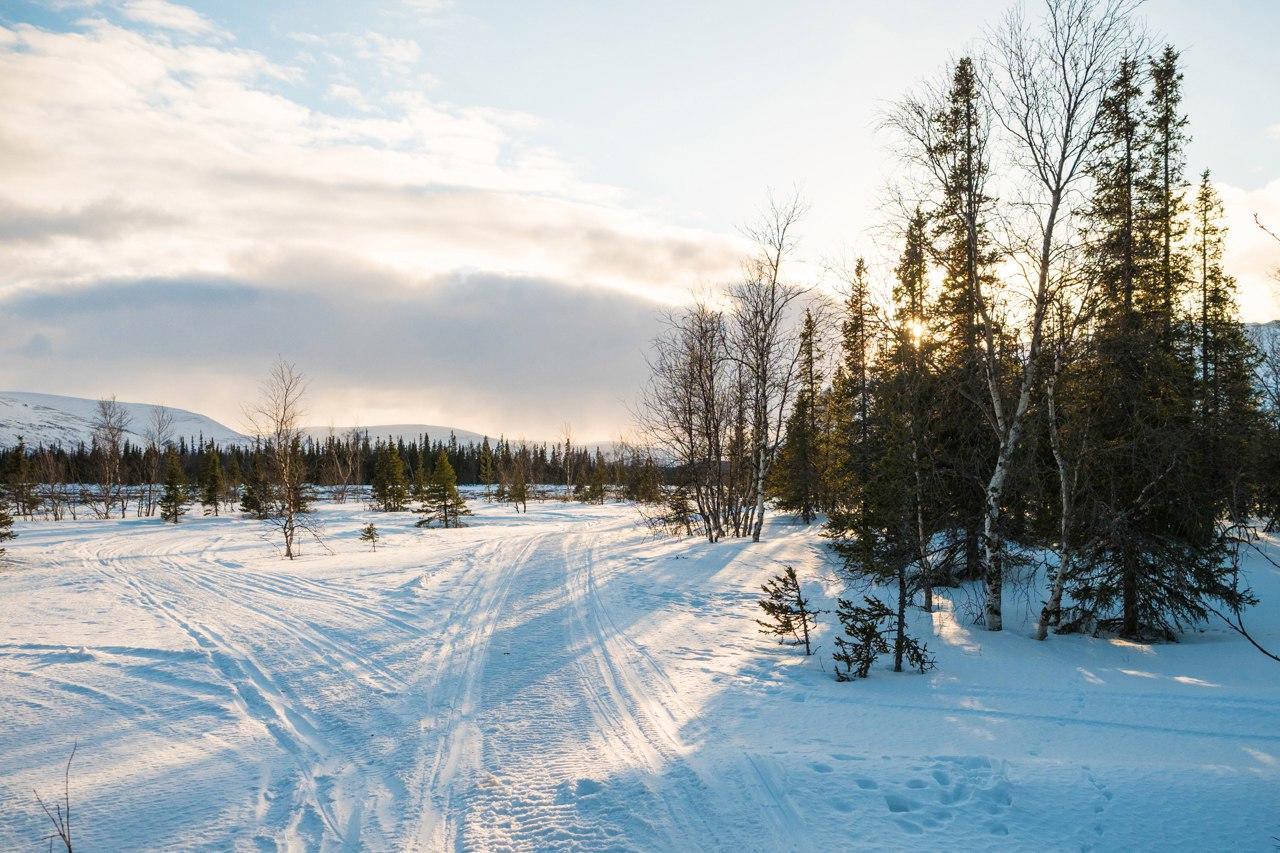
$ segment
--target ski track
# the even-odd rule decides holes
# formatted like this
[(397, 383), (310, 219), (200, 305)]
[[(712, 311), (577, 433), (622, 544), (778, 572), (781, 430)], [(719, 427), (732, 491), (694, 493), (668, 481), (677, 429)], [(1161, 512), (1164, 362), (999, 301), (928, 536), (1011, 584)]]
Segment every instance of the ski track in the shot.
[[(263, 733), (275, 747), (261, 761), (258, 786), (244, 817), (256, 824), (251, 840), (257, 849), (529, 849), (564, 846), (580, 849), (679, 849), (690, 837), (716, 848), (754, 849), (772, 828), (758, 817), (776, 795), (767, 784), (738, 785), (726, 799), (687, 761), (679, 723), (692, 717), (659, 662), (620, 628), (604, 605), (594, 577), (602, 533), (632, 526), (631, 519), (594, 520), (570, 513), (552, 513), (549, 521), (470, 544), (459, 556), (447, 590), (429, 598), (453, 604), (445, 615), (406, 601), (398, 586), (374, 592), (357, 578), (348, 583), (244, 566), (234, 558), (235, 537), (179, 527), (145, 539), (122, 531), (78, 542), (74, 559), (87, 573), (99, 575), (121, 601), (150, 614), (184, 639), (189, 651), (99, 646), (94, 652), (183, 662), (188, 674), (165, 683), (186, 686), (228, 706), (243, 723)], [(89, 694), (121, 716), (148, 716), (147, 706), (62, 678), (58, 689)], [(358, 713), (318, 701), (335, 682), (362, 696)], [(373, 628), (399, 646), (391, 660), (358, 636)], [(62, 647), (30, 643), (25, 652), (48, 655)], [(239, 849), (245, 837), (225, 840)], [(360, 745), (380, 744), (378, 755)]]
[[(392, 530), (393, 542), (367, 564), (351, 551), (290, 564), (264, 558), (252, 525), (235, 518), (177, 525), (103, 524), (61, 542), (58, 584), (95, 595), (98, 609), (132, 626), (91, 645), (59, 644), (57, 633), (0, 643), (0, 660), (13, 663), (20, 720), (59, 712), (66, 701), (99, 716), (102, 738), (121, 738), (116, 754), (127, 760), (129, 737), (179, 744), (240, 774), (244, 787), (208, 788), (220, 798), (195, 836), (177, 839), (183, 848), (251, 850), (802, 850), (863, 836), (890, 850), (945, 833), (959, 847), (1029, 849), (1031, 814), (1057, 804), (1004, 749), (983, 754), (989, 731), (1023, 732), (1026, 759), (1059, 778), (1078, 815), (1069, 840), (1071, 850), (1112, 850), (1134, 845), (1130, 803), (1105, 752), (1062, 764), (1063, 744), (1086, 736), (1159, 743), (1174, 756), (1181, 745), (1209, 754), (1254, 755), (1259, 798), (1276, 784), (1277, 717), (1268, 693), (1187, 688), (1162, 691), (1124, 651), (1090, 645), (1096, 660), (1069, 658), (1106, 674), (1133, 673), (1145, 680), (1090, 702), (1092, 680), (988, 684), (971, 677), (961, 690), (934, 693), (923, 678), (886, 692), (887, 673), (862, 686), (833, 688), (820, 663), (767, 647), (741, 612), (755, 600), (743, 581), (784, 561), (805, 563), (816, 577), (812, 532), (777, 526), (765, 542), (719, 544), (652, 540), (624, 510), (550, 507), (494, 525), (451, 531)], [(932, 730), (963, 732), (968, 749), (911, 754), (869, 755), (812, 723), (782, 741), (776, 733), (793, 701), (812, 721), (856, 718), (882, 728), (908, 718)], [(41, 747), (33, 742), (12, 749), (12, 760), (32, 766)], [(17, 802), (12, 781), (0, 767), (0, 808)], [(175, 840), (159, 836), (127, 839), (150, 848)], [(958, 650), (940, 685), (969, 660)], [(0, 822), (0, 846), (18, 837)], [(0, 719), (0, 741), (18, 744)]]

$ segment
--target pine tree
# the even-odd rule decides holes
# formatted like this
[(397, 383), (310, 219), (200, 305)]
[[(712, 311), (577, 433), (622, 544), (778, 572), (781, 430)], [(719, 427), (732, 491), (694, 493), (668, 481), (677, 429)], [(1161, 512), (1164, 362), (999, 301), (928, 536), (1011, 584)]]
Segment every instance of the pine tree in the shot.
[(423, 502), (417, 511), (424, 517), (418, 522), (418, 526), (425, 526), (437, 522), (444, 528), (462, 527), (460, 516), (471, 514), (458, 491), (456, 473), (449, 460), (445, 449), (441, 447), (435, 465), (435, 469), (431, 479), (425, 488)]
[(598, 449), (589, 480), (583, 495), (583, 501), (587, 503), (593, 503), (604, 504), (607, 489), (606, 476), (606, 464), (602, 454)]
[(179, 456), (177, 452), (170, 448), (166, 455), (166, 471), (162, 494), (159, 503), (161, 517), (165, 522), (177, 524), (184, 513), (187, 499), (186, 486), (186, 478), (182, 470)]
[(31, 458), (23, 437), (19, 436), (16, 446), (8, 453), (7, 466), (4, 486), (11, 510), (22, 517), (31, 518), (39, 507), (40, 501), (37, 493)]
[[(940, 431), (937, 437), (938, 489), (946, 498), (952, 520), (963, 536), (957, 543), (963, 557), (963, 576), (976, 577), (982, 572), (980, 542), (985, 506), (985, 484), (993, 468), (998, 448), (996, 436), (989, 426), (985, 401), (991, 400), (982, 349), (987, 331), (980, 307), (981, 291), (994, 283), (995, 253), (989, 227), (994, 199), (985, 191), (990, 172), (989, 142), (982, 87), (976, 64), (968, 56), (957, 61), (944, 107), (936, 118), (937, 150), (932, 153), (940, 167), (941, 199), (934, 217), (934, 240), (944, 276), (930, 331), (939, 343), (937, 378)], [(998, 575), (998, 565), (985, 569)]]
[(816, 625), (816, 611), (812, 610), (800, 587), (794, 567), (786, 565), (782, 574), (775, 576), (761, 586), (765, 596), (756, 603), (766, 613), (767, 621), (756, 620), (763, 633), (776, 635), (783, 644), (791, 638), (798, 644), (803, 644), (806, 656), (812, 654), (810, 632)]
[(223, 476), (219, 454), (216, 449), (210, 447), (209, 459), (204, 478), (201, 500), (205, 515), (218, 515), (220, 503), (226, 488)]
[[(879, 599), (873, 596), (865, 596), (863, 605), (857, 605), (846, 599), (838, 599), (837, 617), (845, 636), (834, 638), (838, 650), (832, 654), (836, 662), (836, 680), (841, 682), (868, 677), (871, 668), (880, 655), (889, 653), (892, 648), (888, 638), (896, 631), (892, 625), (893, 611)], [(936, 664), (925, 644), (907, 636), (898, 646), (900, 656), (895, 669), (900, 672), (902, 659), (922, 674)]]
[(479, 459), (479, 479), (484, 488), (484, 496), (486, 500), (491, 499), (491, 488), (495, 479), (495, 463), (488, 439), (486, 435), (482, 442)]
[(229, 462), (226, 469), (224, 497), (229, 509), (238, 500), (240, 490), (243, 480), (237, 453), (232, 453), (229, 458)]
[[(1101, 148), (1094, 171), (1092, 273), (1103, 286), (1092, 357), (1085, 376), (1083, 405), (1092, 413), (1086, 497), (1079, 510), (1091, 523), (1075, 576), (1066, 586), (1077, 605), (1063, 630), (1104, 629), (1132, 639), (1172, 638), (1180, 627), (1204, 620), (1213, 601), (1236, 607), (1249, 596), (1238, 589), (1217, 526), (1219, 504), (1207, 491), (1201, 449), (1209, 443), (1196, 412), (1197, 370), (1194, 324), (1184, 314), (1190, 267), (1180, 238), (1185, 232), (1181, 176), (1184, 119), (1180, 118), (1176, 53), (1166, 50), (1150, 68), (1151, 93), (1143, 106), (1141, 66), (1133, 58), (1124, 61), (1103, 103)], [(1213, 235), (1206, 232), (1201, 243), (1206, 256), (1212, 253)], [(1201, 273), (1209, 280), (1221, 279), (1212, 269)]]
[(799, 387), (795, 404), (787, 424), (783, 446), (771, 474), (771, 489), (780, 508), (797, 512), (803, 524), (810, 524), (824, 505), (822, 479), (823, 464), (821, 451), (820, 416), (822, 375), (818, 367), (817, 328), (811, 311), (806, 309), (799, 344), (800, 359), (799, 372)]
[(1196, 406), (1199, 415), (1201, 490), (1209, 523), (1221, 517), (1241, 522), (1248, 513), (1251, 500), (1249, 493), (1253, 452), (1260, 428), (1260, 412), (1255, 380), (1258, 354), (1238, 318), (1234, 278), (1226, 274), (1222, 265), (1225, 228), (1221, 223), (1223, 208), (1207, 169), (1203, 174), (1192, 208), (1193, 224), (1192, 257), (1198, 292), (1197, 353), (1198, 360)]
[(370, 522), (361, 529), (360, 537), (360, 541), (369, 543), (372, 551), (376, 551), (376, 544), (379, 538), (379, 534), (374, 524)]
[(873, 540), (867, 495), (867, 488), (873, 473), (873, 456), (871, 425), (872, 370), (875, 316), (865, 264), (858, 259), (841, 327), (841, 361), (835, 376), (831, 393), (832, 423), (828, 473), (832, 497), (827, 528), (833, 537), (844, 541), (846, 558), (869, 564), (872, 558)]
[(523, 459), (517, 459), (513, 467), (511, 484), (507, 492), (507, 499), (520, 511), (527, 512), (528, 487), (525, 474), (525, 467)]
[(371, 485), (374, 504), (384, 512), (397, 512), (404, 511), (409, 497), (409, 487), (402, 456), (394, 443), (388, 442), (378, 448)]
[(420, 503), (425, 500), (428, 483), (428, 475), (426, 454), (424, 446), (419, 446), (414, 471), (413, 484), (410, 491), (410, 498)]
[(13, 540), (17, 535), (12, 529), (14, 521), (12, 514), (10, 512), (7, 500), (0, 496), (0, 558), (4, 557), (6, 553), (6, 549), (2, 543)]

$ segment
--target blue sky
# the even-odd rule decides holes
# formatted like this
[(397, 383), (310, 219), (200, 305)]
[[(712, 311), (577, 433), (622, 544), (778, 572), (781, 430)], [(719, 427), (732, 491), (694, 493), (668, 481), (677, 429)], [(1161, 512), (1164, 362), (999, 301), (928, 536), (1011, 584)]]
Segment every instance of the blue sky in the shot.
[[(267, 353), (280, 351), (314, 368), (313, 416), (318, 422), (449, 421), (477, 430), (546, 433), (570, 419), (579, 433), (608, 438), (625, 424), (626, 402), (641, 376), (650, 309), (734, 274), (741, 247), (735, 228), (750, 218), (769, 188), (799, 187), (810, 203), (798, 269), (815, 279), (828, 260), (864, 253), (880, 264), (893, 253), (876, 229), (892, 157), (875, 122), (890, 101), (967, 49), (1006, 7), (998, 2), (818, 3), (676, 2), (194, 2), (184, 5), (158, 0), (33, 3), (0, 1), (0, 92), (14, 108), (0, 122), (0, 151), (12, 170), (0, 196), (10, 234), (22, 237), (3, 257), (11, 279), (0, 283), (16, 352), (0, 373), (7, 387), (87, 395), (110, 393), (199, 409), (230, 421)], [(1151, 33), (1183, 48), (1192, 132), (1188, 171), (1211, 167), (1228, 204), (1232, 263), (1250, 319), (1280, 316), (1266, 271), (1280, 259), (1248, 222), (1254, 211), (1280, 218), (1280, 9), (1270, 0), (1224, 3), (1154, 0), (1141, 7)], [(206, 299), (220, 287), (257, 292), (281, 337), (237, 332), (235, 311), (214, 312), (228, 330), (202, 343), (214, 358), (179, 358), (194, 383), (175, 389), (155, 360), (164, 354), (157, 325), (182, 321), (173, 299)], [(401, 303), (446, 350), (403, 342), (415, 364), (388, 363), (368, 382), (289, 318), (304, 306), (312, 324), (338, 334), (317, 306), (357, 316), (344, 338), (352, 359), (401, 361), (371, 312), (352, 310), (353, 294)], [(513, 348), (457, 338), (459, 328), (484, 338), (486, 315), (494, 335), (526, 336), (547, 376), (502, 376)], [(64, 307), (105, 292), (131, 307), (108, 315)], [(580, 347), (594, 330), (608, 340), (608, 362), (582, 367)], [(123, 366), (106, 377), (94, 367), (114, 359)]]

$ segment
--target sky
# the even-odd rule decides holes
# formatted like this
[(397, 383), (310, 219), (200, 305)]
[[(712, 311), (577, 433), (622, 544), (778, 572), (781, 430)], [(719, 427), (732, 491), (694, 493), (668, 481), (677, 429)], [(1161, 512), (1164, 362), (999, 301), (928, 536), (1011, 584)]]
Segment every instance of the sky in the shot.
[[(310, 379), (308, 422), (316, 424), (444, 423), (491, 434), (553, 438), (567, 422), (582, 438), (604, 440), (624, 434), (660, 312), (695, 290), (733, 279), (745, 248), (740, 232), (771, 192), (800, 192), (808, 203), (795, 270), (808, 280), (859, 254), (884, 278), (894, 249), (883, 237), (885, 187), (897, 164), (878, 121), (892, 101), (975, 45), (1009, 4), (958, 0), (900, 2), (610, 2), (235, 0), (181, 4), (167, 0), (0, 0), (0, 342), (0, 388), (168, 404), (243, 426), (241, 407), (277, 355), (295, 362)], [(1238, 277), (1243, 315), (1254, 322), (1280, 318), (1280, 298), (1268, 272), (1280, 264), (1280, 249), (1252, 224), (1253, 214), (1280, 226), (1280, 14), (1274, 0), (1149, 0), (1141, 13), (1152, 36), (1183, 49), (1190, 131), (1188, 175), (1210, 167), (1227, 206), (1229, 270)]]

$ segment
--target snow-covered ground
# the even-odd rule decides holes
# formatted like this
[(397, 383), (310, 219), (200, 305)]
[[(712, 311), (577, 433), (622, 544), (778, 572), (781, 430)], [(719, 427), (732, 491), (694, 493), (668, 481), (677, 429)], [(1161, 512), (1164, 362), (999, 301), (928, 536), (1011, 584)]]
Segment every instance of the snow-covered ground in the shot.
[[(796, 565), (815, 600), (840, 592), (818, 532), (775, 520), (762, 543), (655, 540), (628, 506), (531, 505), (527, 516), (478, 502), (469, 528), (415, 530), (411, 516), (371, 515), (354, 506), (323, 508), (331, 554), (310, 545), (301, 560), (284, 562), (256, 523), (239, 518), (189, 518), (176, 528), (151, 520), (22, 524), (0, 586), (0, 849), (33, 849), (46, 830), (31, 790), (54, 796), (73, 741), (79, 744), (71, 779), (74, 831), (82, 849), (498, 849), (789, 850), (793, 849), (1270, 850), (1280, 832), (1280, 667), (1217, 627), (1161, 647), (1057, 635), (1037, 644), (1020, 627), (990, 635), (953, 618), (968, 592), (951, 590), (941, 613), (915, 619), (939, 662), (927, 676), (876, 670), (867, 682), (839, 684), (830, 677), (831, 617), (826, 615), (817, 656), (807, 659), (756, 632), (758, 585), (782, 560)], [(1261, 641), (1280, 646), (1280, 573), (1259, 559), (1246, 566), (1265, 604), (1251, 615)], [(357, 540), (358, 529), (372, 519), (387, 537), (375, 554)]]

